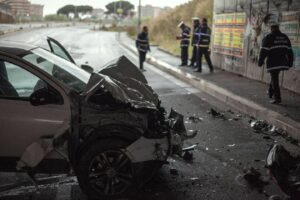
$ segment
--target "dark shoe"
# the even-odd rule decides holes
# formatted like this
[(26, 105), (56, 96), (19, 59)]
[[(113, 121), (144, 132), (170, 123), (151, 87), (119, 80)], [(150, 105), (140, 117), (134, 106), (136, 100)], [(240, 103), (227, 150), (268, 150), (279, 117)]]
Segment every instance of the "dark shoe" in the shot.
[(270, 103), (273, 104), (280, 104), (281, 102), (281, 100), (277, 100), (273, 99), (275, 100), (270, 100)]
[(267, 90), (268, 97), (271, 99), (273, 98), (273, 94), (271, 93)]
[(184, 67), (188, 65), (185, 64), (180, 64), (179, 67)]
[(214, 73), (214, 69), (212, 67), (210, 70), (210, 73)]

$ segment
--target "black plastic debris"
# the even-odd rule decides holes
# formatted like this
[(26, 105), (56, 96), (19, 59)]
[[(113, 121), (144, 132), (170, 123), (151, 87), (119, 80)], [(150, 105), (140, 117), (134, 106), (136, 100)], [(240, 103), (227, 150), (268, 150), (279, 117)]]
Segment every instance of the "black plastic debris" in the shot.
[(268, 123), (267, 121), (263, 120), (251, 120), (250, 123), (251, 128), (255, 131), (253, 132), (265, 134), (271, 136), (276, 136), (281, 135), (285, 136), (286, 134), (286, 132), (282, 129)]
[(220, 118), (221, 119), (226, 120), (226, 116), (225, 118), (224, 113), (221, 113), (212, 108), (207, 112), (212, 115), (212, 117), (216, 118)]
[(293, 199), (300, 199), (300, 157), (296, 157), (291, 155), (282, 145), (275, 145), (269, 150), (268, 155), (266, 161), (266, 165), (270, 172), (272, 176), (276, 181), (282, 190), (283, 191), (287, 194)]
[(192, 161), (194, 159), (193, 154), (192, 152), (186, 151), (183, 155), (183, 159), (186, 161)]
[(249, 186), (253, 187), (254, 188), (258, 188), (256, 189), (262, 190), (265, 185), (269, 184), (269, 182), (265, 180), (262, 179), (261, 173), (257, 170), (255, 168), (251, 167), (250, 169), (244, 170), (244, 176), (243, 174), (244, 179), (248, 182)]
[(170, 174), (173, 175), (178, 176), (179, 174), (177, 169), (173, 168), (170, 169)]

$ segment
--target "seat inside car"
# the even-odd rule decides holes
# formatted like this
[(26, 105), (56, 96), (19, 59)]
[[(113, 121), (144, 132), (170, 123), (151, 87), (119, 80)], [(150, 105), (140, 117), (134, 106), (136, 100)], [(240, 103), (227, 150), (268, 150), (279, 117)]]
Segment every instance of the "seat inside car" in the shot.
[(8, 97), (17, 97), (19, 96), (16, 90), (13, 86), (8, 80), (7, 73), (4, 61), (1, 61), (0, 59), (0, 95)]

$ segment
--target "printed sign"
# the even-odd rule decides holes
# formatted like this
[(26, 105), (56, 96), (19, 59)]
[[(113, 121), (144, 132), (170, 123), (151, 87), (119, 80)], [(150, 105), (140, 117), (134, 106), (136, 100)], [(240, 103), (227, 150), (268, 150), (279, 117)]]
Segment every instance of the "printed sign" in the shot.
[(246, 14), (244, 13), (230, 13), (228, 14), (219, 14), (215, 16), (215, 20), (213, 34), (213, 48), (214, 52), (232, 56), (241, 57), (243, 56), (244, 42), (245, 27), (246, 19)]
[(300, 12), (283, 12), (282, 15), (282, 21), (280, 25), (280, 27), (281, 31), (287, 35), (291, 41), (292, 46), (294, 54), (294, 65), (296, 69), (300, 69), (300, 37), (299, 22)]

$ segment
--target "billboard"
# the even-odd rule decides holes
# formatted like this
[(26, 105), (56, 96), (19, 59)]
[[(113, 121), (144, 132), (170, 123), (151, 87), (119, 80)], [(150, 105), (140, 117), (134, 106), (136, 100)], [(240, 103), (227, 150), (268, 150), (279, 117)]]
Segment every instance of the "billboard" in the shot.
[(213, 51), (217, 53), (233, 56), (239, 57), (243, 57), (244, 47), (244, 39), (246, 19), (246, 14), (244, 13), (227, 13), (225, 14), (219, 14), (215, 15), (214, 21), (213, 40)]

